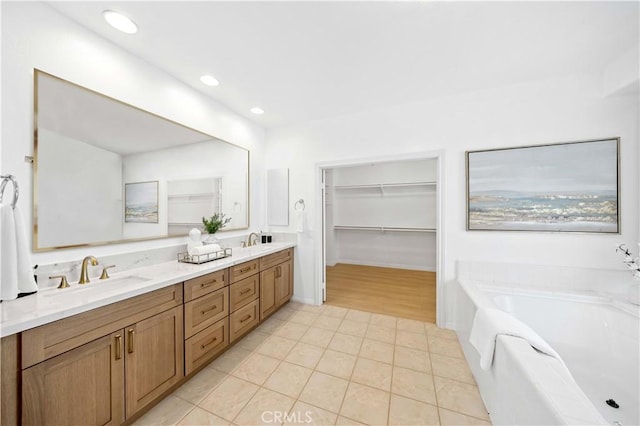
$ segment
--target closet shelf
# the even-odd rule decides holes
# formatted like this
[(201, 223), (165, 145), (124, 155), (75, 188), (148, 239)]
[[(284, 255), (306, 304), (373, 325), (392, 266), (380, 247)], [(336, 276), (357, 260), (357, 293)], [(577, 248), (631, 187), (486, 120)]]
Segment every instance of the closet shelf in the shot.
[(346, 189), (361, 189), (376, 188), (383, 189), (381, 188), (408, 187), (426, 186), (425, 187), (431, 186), (435, 186), (437, 182), (408, 182), (404, 183), (387, 183), (377, 184), (355, 185), (337, 185), (333, 188), (337, 190)]
[(357, 230), (368, 231), (391, 232), (417, 232), (436, 233), (436, 228), (416, 227), (395, 227), (361, 226), (347, 226), (337, 225), (333, 227), (336, 230)]
[(220, 195), (216, 194), (218, 193), (210, 192), (206, 192), (202, 193), (180, 193), (168, 194), (167, 198), (178, 198), (197, 197), (202, 197), (213, 198)]

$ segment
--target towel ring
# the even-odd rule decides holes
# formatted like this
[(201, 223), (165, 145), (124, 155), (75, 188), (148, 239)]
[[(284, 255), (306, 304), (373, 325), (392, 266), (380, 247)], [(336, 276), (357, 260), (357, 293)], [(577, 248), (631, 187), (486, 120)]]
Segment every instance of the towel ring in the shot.
[[(303, 199), (301, 197), (294, 205), (294, 210), (299, 211), (304, 211), (305, 209), (305, 203)], [(301, 210), (298, 209), (298, 205), (300, 204), (302, 206)]]
[(4, 193), (5, 188), (8, 182), (11, 181), (13, 185), (14, 190), (14, 194), (13, 201), (11, 205), (14, 210), (19, 197), (19, 186), (16, 178), (12, 175), (2, 175), (0, 178), (4, 179), (0, 185), (0, 204), (2, 204)]

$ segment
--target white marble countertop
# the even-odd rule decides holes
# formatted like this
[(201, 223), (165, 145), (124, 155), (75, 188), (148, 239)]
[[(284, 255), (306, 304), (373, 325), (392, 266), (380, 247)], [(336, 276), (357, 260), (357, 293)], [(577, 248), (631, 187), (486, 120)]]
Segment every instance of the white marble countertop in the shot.
[(3, 301), (0, 305), (0, 338), (68, 317), (143, 294), (212, 272), (227, 268), (234, 265), (261, 257), (287, 248), (294, 247), (295, 243), (269, 243), (246, 248), (233, 248), (233, 256), (199, 265), (171, 261), (121, 272), (113, 275), (107, 280), (92, 279), (89, 284), (81, 285), (70, 283), (71, 287), (65, 289), (49, 288), (42, 289), (36, 294), (9, 301)]

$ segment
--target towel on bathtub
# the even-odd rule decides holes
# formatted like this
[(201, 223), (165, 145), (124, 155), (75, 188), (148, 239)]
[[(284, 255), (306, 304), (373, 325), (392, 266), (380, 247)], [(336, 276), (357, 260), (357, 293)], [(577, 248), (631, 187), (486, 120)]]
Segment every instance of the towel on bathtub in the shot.
[(532, 329), (508, 313), (499, 309), (491, 308), (479, 308), (476, 313), (470, 335), (470, 342), (480, 354), (480, 365), (483, 370), (489, 370), (493, 362), (497, 336), (500, 335), (508, 335), (524, 339), (535, 349), (543, 353), (556, 358), (564, 365), (563, 361), (554, 349)]

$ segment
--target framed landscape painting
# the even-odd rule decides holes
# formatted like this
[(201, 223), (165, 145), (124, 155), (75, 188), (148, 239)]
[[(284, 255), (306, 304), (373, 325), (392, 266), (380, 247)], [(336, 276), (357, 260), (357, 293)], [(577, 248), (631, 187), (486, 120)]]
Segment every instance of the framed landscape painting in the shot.
[(133, 222), (142, 223), (158, 223), (158, 181), (151, 181), (149, 182), (125, 183), (125, 223)]
[(467, 178), (467, 230), (619, 233), (620, 229), (619, 204), (619, 137), (599, 140), (466, 152)]

